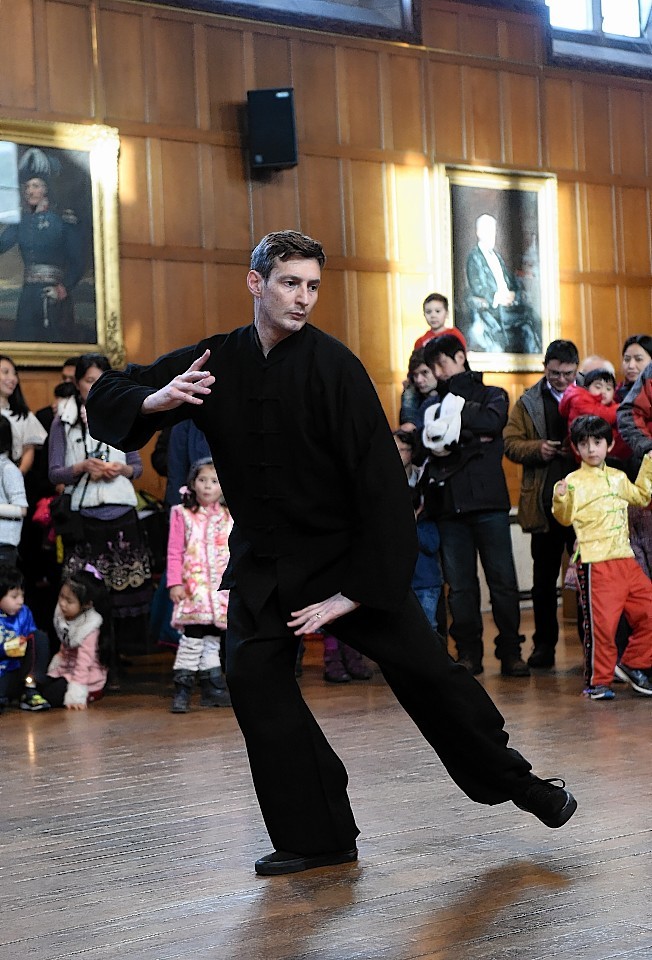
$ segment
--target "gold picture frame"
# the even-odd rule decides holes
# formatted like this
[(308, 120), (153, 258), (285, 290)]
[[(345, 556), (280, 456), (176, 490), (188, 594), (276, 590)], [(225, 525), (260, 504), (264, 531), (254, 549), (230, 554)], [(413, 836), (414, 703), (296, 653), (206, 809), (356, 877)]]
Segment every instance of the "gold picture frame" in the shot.
[(114, 366), (122, 366), (125, 356), (120, 310), (118, 210), (118, 167), (119, 137), (116, 129), (104, 126), (0, 118), (0, 339), (3, 349), (21, 366), (59, 366), (67, 357), (93, 351), (106, 354)]
[(557, 235), (557, 180), (553, 174), (442, 165), (439, 171), (439, 199), (445, 236), (441, 245), (443, 278), (451, 292), (451, 317), (467, 340), (469, 361), (474, 369), (495, 372), (540, 372), (546, 345), (560, 334), (559, 273)]

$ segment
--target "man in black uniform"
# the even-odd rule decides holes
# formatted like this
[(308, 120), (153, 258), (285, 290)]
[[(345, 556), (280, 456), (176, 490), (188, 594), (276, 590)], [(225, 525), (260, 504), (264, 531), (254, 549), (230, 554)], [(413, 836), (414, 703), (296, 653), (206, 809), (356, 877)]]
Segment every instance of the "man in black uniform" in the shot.
[(149, 366), (109, 372), (94, 385), (87, 406), (90, 434), (127, 450), (139, 447), (160, 427), (190, 416), (208, 438), (220, 480), (236, 525), (230, 540), (231, 560), (223, 585), (231, 588), (227, 640), (227, 677), (236, 716), (244, 735), (259, 803), (275, 850), (255, 863), (258, 874), (281, 874), (356, 860), (358, 830), (348, 801), (346, 771), (305, 704), (293, 673), (299, 637), (327, 624), (331, 633), (376, 661), (396, 696), (438, 754), (452, 777), (471, 799), (490, 805), (511, 800), (552, 827), (562, 826), (576, 810), (576, 800), (563, 786), (532, 776), (530, 763), (508, 745), (503, 720), (483, 688), (445, 653), (409, 587), (416, 555), (416, 536), (410, 496), (396, 446), (374, 388), (358, 359), (342, 344), (306, 322), (317, 300), (325, 257), (319, 243), (292, 230), (266, 235), (253, 252), (247, 283), (254, 300), (254, 323), (169, 354)]

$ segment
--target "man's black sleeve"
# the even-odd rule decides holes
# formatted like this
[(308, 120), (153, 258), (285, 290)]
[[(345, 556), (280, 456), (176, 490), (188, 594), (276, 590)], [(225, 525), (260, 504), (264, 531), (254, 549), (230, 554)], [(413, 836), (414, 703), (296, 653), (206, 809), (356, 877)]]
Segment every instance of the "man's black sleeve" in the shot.
[(161, 357), (149, 366), (130, 365), (123, 371), (108, 370), (92, 387), (86, 402), (89, 432), (94, 438), (126, 451), (139, 449), (151, 438), (156, 431), (188, 417), (193, 409), (188, 403), (164, 414), (141, 414), (141, 408), (145, 399), (179, 375), (186, 371), (196, 357), (201, 355), (200, 345), (180, 349)]

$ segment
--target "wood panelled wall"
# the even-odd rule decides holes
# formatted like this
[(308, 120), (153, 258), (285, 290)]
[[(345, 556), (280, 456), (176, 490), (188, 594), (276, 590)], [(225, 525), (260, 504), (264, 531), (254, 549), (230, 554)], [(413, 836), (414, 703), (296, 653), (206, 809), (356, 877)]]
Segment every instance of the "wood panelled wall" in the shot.
[[(652, 83), (593, 73), (563, 71), (546, 65), (542, 25), (538, 16), (443, 0), (423, 0), (424, 48), (316, 33), (115, 0), (1, 0), (0, 19), (0, 116), (105, 123), (118, 127), (121, 136), (120, 185), (122, 316), (129, 359), (143, 360), (214, 331), (224, 331), (248, 321), (252, 310), (243, 279), (251, 246), (265, 231), (294, 227), (321, 238), (330, 258), (316, 319), (322, 327), (347, 342), (367, 366), (393, 423), (411, 344), (424, 327), (420, 307), (424, 294), (438, 287), (439, 238), (432, 168), (441, 161), (556, 173), (559, 181), (559, 243), (562, 335), (574, 339), (584, 354), (600, 351), (617, 363), (626, 335), (651, 329)], [(296, 169), (249, 177), (244, 150), (243, 111), (247, 88), (294, 86), (300, 158)], [(23, 376), (33, 407), (46, 402), (55, 375), (27, 370)], [(487, 375), (508, 388), (515, 399), (535, 375)], [(509, 481), (515, 496), (519, 480), (512, 470)]]

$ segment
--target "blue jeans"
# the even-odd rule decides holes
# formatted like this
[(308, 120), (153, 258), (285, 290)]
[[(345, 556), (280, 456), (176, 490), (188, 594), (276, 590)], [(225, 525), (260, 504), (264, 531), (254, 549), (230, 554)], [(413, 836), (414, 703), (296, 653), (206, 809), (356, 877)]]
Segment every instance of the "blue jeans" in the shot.
[(479, 555), (489, 590), (493, 617), (499, 633), (494, 642), (497, 659), (520, 655), (520, 646), (524, 639), (520, 634), (520, 612), (518, 588), (513, 557), (508, 513), (504, 511), (484, 511), (469, 514), (450, 520), (438, 520), (444, 577), (449, 586), (448, 600), (452, 619), (450, 630), (460, 656), (481, 664), (483, 651), (480, 585), (477, 574), (477, 560)]
[(437, 609), (441, 590), (440, 586), (433, 587), (414, 589), (414, 592), (430, 624), (437, 630)]

